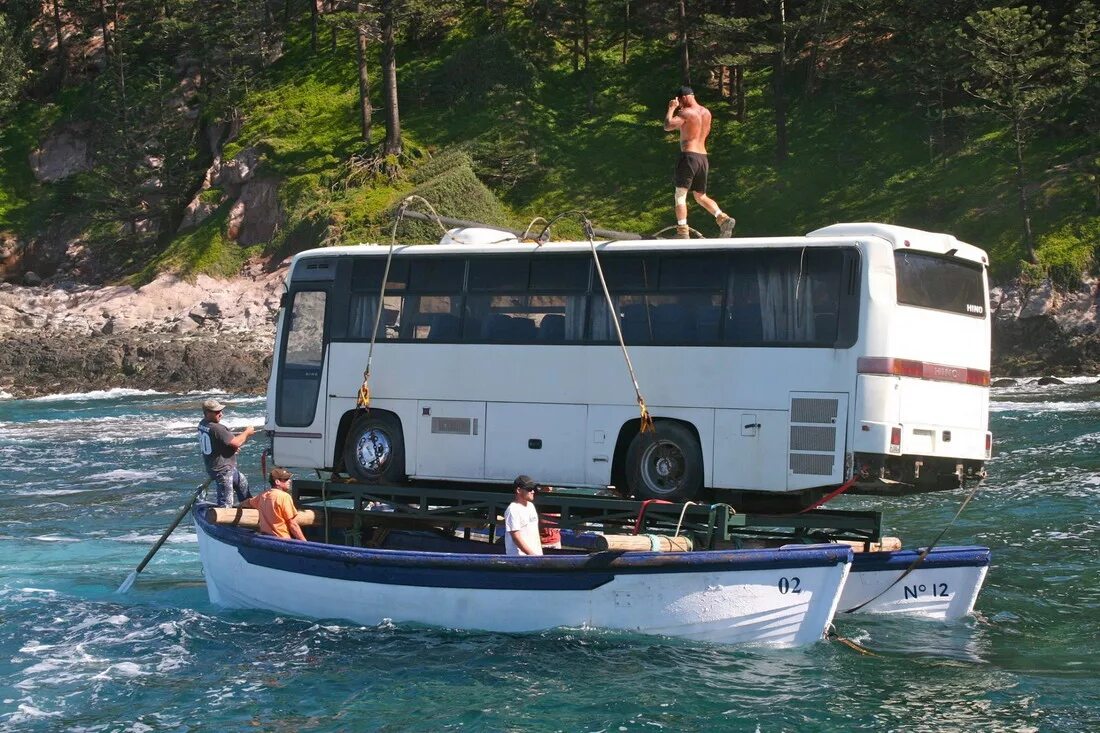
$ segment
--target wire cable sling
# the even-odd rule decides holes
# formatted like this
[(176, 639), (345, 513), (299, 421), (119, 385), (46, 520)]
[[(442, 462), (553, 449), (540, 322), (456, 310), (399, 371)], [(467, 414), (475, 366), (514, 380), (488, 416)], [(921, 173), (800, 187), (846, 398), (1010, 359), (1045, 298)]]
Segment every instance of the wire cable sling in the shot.
[(593, 226), (584, 212), (576, 210), (571, 210), (562, 213), (547, 222), (537, 240), (543, 241), (543, 237), (557, 220), (567, 215), (577, 215), (582, 221), (585, 234), (591, 249), (597, 272), (608, 309), (610, 319), (614, 326), (620, 347), (630, 375), (640, 413), (640, 433), (652, 432), (655, 430), (652, 418), (644, 401), (630, 357), (626, 348), (618, 316), (609, 292), (595, 246), (594, 239), (595, 235)]
[(381, 284), (368, 353), (367, 363), (364, 371), (362, 384), (357, 395), (357, 408), (363, 410), (369, 410), (370, 402), (370, 394), (369, 381), (373, 352), (383, 311), (385, 290), (396, 244), (396, 232), (410, 203), (415, 200), (423, 203), (429, 210), (444, 233), (447, 231), (441, 222), (438, 214), (427, 200), (418, 195), (412, 194), (402, 200), (399, 205), (391, 233), (391, 241), (388, 252)]

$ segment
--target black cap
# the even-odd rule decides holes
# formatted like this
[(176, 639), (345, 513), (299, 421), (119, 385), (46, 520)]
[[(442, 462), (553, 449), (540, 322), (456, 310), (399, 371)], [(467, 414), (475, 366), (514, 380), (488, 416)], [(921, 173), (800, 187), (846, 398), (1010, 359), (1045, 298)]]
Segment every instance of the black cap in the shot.
[(684, 85), (678, 88), (676, 95), (678, 97), (693, 96), (694, 94), (693, 89), (689, 86)]
[(535, 481), (530, 477), (526, 475), (518, 475), (514, 481), (514, 488), (519, 489), (537, 491), (538, 487)]

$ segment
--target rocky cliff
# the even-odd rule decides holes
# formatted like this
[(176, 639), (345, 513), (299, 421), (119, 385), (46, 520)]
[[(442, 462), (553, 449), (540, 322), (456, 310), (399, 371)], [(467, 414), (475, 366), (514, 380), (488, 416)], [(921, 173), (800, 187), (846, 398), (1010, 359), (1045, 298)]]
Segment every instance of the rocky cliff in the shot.
[[(193, 282), (165, 275), (142, 287), (57, 285), (21, 286), (0, 283), (0, 392), (19, 397), (126, 386), (176, 392), (217, 388), (238, 392), (263, 392), (269, 375), (275, 320), (286, 268), (268, 272), (259, 264), (253, 264), (234, 280), (218, 280), (201, 275)], [(1073, 292), (1059, 292), (1048, 281), (1032, 288), (1015, 283), (992, 290), (993, 332), (993, 373), (998, 376), (1089, 375), (1100, 373), (1100, 335), (1097, 330), (1100, 293), (1096, 279), (1090, 277)]]

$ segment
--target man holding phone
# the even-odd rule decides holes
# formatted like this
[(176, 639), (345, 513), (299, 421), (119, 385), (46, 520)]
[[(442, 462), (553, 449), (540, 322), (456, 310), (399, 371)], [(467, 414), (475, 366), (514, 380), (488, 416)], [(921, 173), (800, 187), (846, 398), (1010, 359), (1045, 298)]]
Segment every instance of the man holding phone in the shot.
[(731, 237), (735, 224), (735, 219), (723, 213), (717, 203), (706, 195), (709, 161), (705, 144), (711, 128), (712, 116), (709, 110), (696, 101), (693, 90), (687, 86), (681, 86), (669, 102), (664, 122), (664, 131), (680, 130), (680, 152), (674, 175), (674, 198), (678, 238), (690, 238), (690, 231), (687, 224), (687, 191), (691, 191), (696, 202), (714, 216), (722, 237)]

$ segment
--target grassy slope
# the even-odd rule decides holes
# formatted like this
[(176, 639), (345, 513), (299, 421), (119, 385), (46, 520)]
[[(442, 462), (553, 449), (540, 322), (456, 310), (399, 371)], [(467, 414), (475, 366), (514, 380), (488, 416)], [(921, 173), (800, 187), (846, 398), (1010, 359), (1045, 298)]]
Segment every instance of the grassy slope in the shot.
[[(997, 130), (969, 139), (943, 161), (929, 161), (922, 122), (911, 111), (870, 93), (840, 99), (826, 92), (796, 101), (790, 115), (790, 159), (781, 166), (774, 165), (772, 114), (765, 99), (766, 77), (751, 75), (748, 120), (738, 124), (713, 91), (697, 85), (699, 98), (715, 113), (710, 194), (738, 220), (738, 235), (798, 234), (837, 221), (875, 220), (953, 233), (990, 251), (997, 275), (1014, 273), (1021, 255), (1010, 165)], [(537, 84), (517, 89), (498, 88), (471, 101), (453, 104), (436, 103), (430, 90), (442, 63), (465, 41), (456, 38), (431, 57), (401, 63), (402, 119), (406, 147), (414, 153), (441, 150), (479, 138), (501, 140), (500, 146), (526, 146), (538, 161), (537, 173), (500, 194), (521, 227), (530, 217), (583, 208), (598, 226), (651, 233), (672, 223), (670, 174), (676, 151), (675, 136), (662, 132), (661, 122), (671, 83), (679, 77), (673, 56), (662, 50), (637, 47), (626, 66), (611, 57), (596, 60), (591, 73), (596, 103), (588, 109), (585, 78), (564, 64), (539, 70)], [(288, 228), (270, 250), (277, 255), (317, 244), (330, 224), (340, 242), (388, 240), (383, 213), (412, 188), (406, 181), (347, 188), (339, 185), (341, 164), (365, 148), (358, 138), (356, 68), (349, 38), (336, 50), (310, 54), (304, 32), (288, 39), (286, 56), (267, 71), (261, 86), (245, 103), (245, 125), (240, 139), (227, 148), (227, 158), (248, 144), (264, 150), (267, 170), (284, 178), (281, 195), (288, 217)], [(1085, 186), (1057, 174), (1034, 175), (1037, 211), (1033, 221), (1043, 258), (1051, 262), (1084, 263), (1091, 256), (1100, 223)], [(59, 114), (54, 105), (29, 112), (0, 135), (0, 228), (23, 230), (44, 219), (58, 200), (60, 188), (34, 185), (25, 162), (34, 134)], [(177, 236), (145, 270), (230, 272), (254, 251), (239, 247), (222, 236), (223, 211), (203, 227)], [(1047, 171), (1082, 154), (1082, 140), (1042, 140), (1032, 148), (1031, 170)], [(716, 231), (712, 220), (691, 203), (691, 224), (707, 235)], [(382, 139), (382, 119), (377, 116), (372, 144)], [(557, 234), (577, 234), (576, 226), (562, 225)]]

